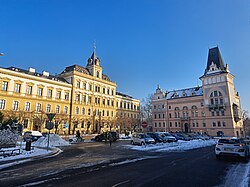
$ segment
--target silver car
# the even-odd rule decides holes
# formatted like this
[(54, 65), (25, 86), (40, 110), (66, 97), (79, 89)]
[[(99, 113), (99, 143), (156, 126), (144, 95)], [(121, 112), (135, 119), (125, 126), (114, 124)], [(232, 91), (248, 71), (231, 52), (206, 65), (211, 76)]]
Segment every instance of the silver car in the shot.
[(141, 133), (133, 133), (132, 136), (131, 144), (134, 145), (136, 144), (137, 145), (153, 144), (155, 144), (155, 140), (149, 136), (145, 134)]
[(244, 158), (244, 161), (247, 162), (248, 162), (249, 156), (249, 148), (247, 144), (241, 139), (237, 138), (223, 138), (219, 139), (217, 144), (216, 145), (215, 150), (216, 158), (219, 159), (223, 156), (238, 157)]

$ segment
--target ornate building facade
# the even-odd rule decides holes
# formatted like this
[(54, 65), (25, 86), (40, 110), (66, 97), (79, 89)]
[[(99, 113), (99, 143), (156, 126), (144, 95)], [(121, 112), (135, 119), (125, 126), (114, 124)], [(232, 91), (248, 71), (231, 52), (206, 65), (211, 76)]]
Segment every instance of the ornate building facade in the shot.
[(213, 136), (222, 135), (239, 137), (244, 135), (243, 126), (243, 122), (241, 118), (241, 113), (240, 98), (238, 92), (236, 92), (233, 81), (234, 77), (230, 72), (228, 66), (224, 64), (221, 54), (218, 47), (209, 49), (207, 64), (204, 74), (199, 78), (202, 82), (202, 86), (184, 89), (163, 92), (159, 86), (154, 94), (152, 103), (153, 107), (152, 109), (153, 117), (153, 131), (170, 131), (174, 132), (178, 131), (187, 132), (193, 132), (206, 133)]
[[(139, 126), (139, 115), (140, 101), (131, 97), (122, 97), (120, 93), (116, 92), (116, 83), (110, 80), (108, 76), (103, 74), (99, 59), (94, 50), (85, 67), (78, 65), (73, 65), (65, 68), (63, 72), (56, 76), (50, 75), (48, 72), (38, 73), (32, 68), (25, 70), (13, 67), (7, 68), (0, 68), (0, 82), (1, 86), (0, 95), (0, 110), (4, 115), (5, 118), (17, 118), (24, 127), (24, 131), (31, 130), (38, 130), (42, 132), (46, 132), (45, 125), (48, 120), (46, 113), (56, 113), (55, 117), (53, 121), (56, 127), (54, 131), (61, 134), (74, 133), (77, 129), (82, 133), (99, 133), (103, 131), (114, 130), (121, 131), (125, 129), (130, 129), (135, 126)], [(134, 119), (130, 124), (120, 122), (127, 117)], [(128, 116), (118, 117), (118, 113), (128, 114)], [(126, 103), (127, 107), (121, 107), (119, 103)]]

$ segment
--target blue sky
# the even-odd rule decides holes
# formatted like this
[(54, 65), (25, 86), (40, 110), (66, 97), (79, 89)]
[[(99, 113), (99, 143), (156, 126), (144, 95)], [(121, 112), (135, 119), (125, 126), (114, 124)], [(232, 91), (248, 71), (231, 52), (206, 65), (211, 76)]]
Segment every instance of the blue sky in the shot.
[(85, 66), (93, 50), (93, 41), (96, 41), (98, 55), (105, 73), (118, 84), (117, 90), (139, 99), (144, 98), (155, 91), (157, 84), (164, 90), (169, 90), (186, 88), (202, 84), (198, 80), (203, 73), (206, 66), (208, 48), (218, 45), (222, 54), (224, 62), (228, 64), (232, 74), (236, 76), (235, 85), (241, 96), (242, 109), (250, 110), (250, 100), (248, 96), (250, 89), (250, 1), (246, 0), (194, 0), (95, 0), (0, 0), (0, 51), (6, 54), (0, 58), (0, 66), (6, 67), (13, 66), (25, 69), (32, 67), (39, 72), (46, 70), (52, 74), (59, 73), (67, 66), (75, 64)]

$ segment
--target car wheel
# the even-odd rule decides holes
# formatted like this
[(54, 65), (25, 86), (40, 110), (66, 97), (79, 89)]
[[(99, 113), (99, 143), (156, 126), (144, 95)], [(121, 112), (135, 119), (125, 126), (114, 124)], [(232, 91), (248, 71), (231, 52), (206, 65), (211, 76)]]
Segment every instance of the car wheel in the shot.
[(220, 155), (216, 155), (216, 159), (220, 160), (221, 159)]
[(141, 142), (141, 146), (145, 145), (145, 143), (143, 142)]

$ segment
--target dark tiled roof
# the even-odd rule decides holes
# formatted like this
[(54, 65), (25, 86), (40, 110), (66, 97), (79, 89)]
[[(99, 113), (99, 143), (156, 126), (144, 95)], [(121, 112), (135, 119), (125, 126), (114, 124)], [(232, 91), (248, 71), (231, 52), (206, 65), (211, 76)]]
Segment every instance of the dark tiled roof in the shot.
[(78, 65), (71, 65), (73, 66), (69, 66), (65, 68), (65, 69), (62, 73), (62, 74), (68, 72), (74, 71), (74, 70), (79, 72), (82, 73), (90, 75), (90, 71), (89, 73), (88, 69)]
[(202, 96), (203, 94), (202, 87), (198, 86), (196, 87), (194, 87), (185, 89), (175, 90), (167, 92), (166, 97), (168, 99), (184, 98), (187, 97)]
[(31, 71), (26, 70), (11, 66), (12, 67), (4, 68), (5, 69), (11, 70), (13, 71), (26, 74), (31, 75), (38, 77), (40, 77), (56, 81), (65, 82), (63, 83), (68, 83), (65, 79), (57, 76), (51, 75), (49, 73), (49, 76), (44, 75), (41, 73), (33, 72), (29, 72)]
[(214, 48), (209, 49), (208, 58), (206, 71), (208, 71), (213, 61), (214, 65), (215, 63), (218, 69), (219, 68), (222, 70), (226, 70), (226, 68), (223, 61), (221, 54), (218, 47), (214, 47)]
[(120, 96), (133, 99), (133, 97), (122, 93), (120, 92), (116, 92), (116, 95), (120, 95)]

